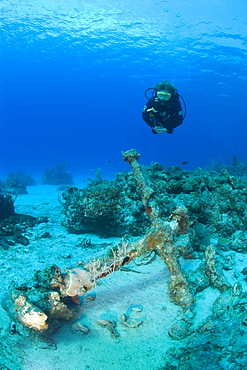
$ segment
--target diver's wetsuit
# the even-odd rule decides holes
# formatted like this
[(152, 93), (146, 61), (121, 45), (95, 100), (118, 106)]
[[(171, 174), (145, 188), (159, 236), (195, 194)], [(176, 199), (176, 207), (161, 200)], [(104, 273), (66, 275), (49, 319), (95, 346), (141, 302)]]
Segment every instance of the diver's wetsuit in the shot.
[[(167, 133), (171, 134), (173, 133), (173, 129), (182, 124), (184, 119), (181, 105), (180, 103), (178, 94), (174, 94), (176, 95), (172, 95), (169, 101), (162, 101), (155, 97), (151, 97), (146, 104), (143, 110), (142, 115), (143, 120), (152, 128), (156, 126), (161, 126), (167, 129)], [(151, 131), (155, 134), (158, 133), (153, 130)]]

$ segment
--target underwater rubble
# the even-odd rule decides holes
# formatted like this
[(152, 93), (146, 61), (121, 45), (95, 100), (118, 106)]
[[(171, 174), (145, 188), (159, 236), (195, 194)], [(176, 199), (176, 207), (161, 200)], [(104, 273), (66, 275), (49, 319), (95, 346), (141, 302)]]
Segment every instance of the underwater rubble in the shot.
[[(76, 233), (94, 232), (106, 236), (117, 235), (122, 237), (121, 243), (111, 248), (101, 256), (63, 272), (57, 265), (48, 266), (42, 271), (37, 271), (33, 277), (24, 284), (13, 286), (12, 290), (3, 300), (2, 305), (17, 327), (18, 332), (32, 336), (39, 335), (40, 338), (52, 335), (63, 323), (72, 319), (81, 307), (80, 297), (94, 287), (98, 280), (122, 268), (136, 258), (145, 258), (145, 254), (157, 253), (170, 272), (168, 287), (170, 301), (181, 308), (181, 316), (166, 334), (180, 345), (174, 345), (167, 351), (162, 369), (168, 370), (207, 369), (247, 369), (243, 364), (247, 359), (247, 296), (240, 281), (228, 282), (223, 271), (235, 270), (235, 252), (247, 254), (246, 222), (247, 218), (247, 180), (243, 177), (238, 177), (229, 174), (226, 168), (216, 171), (203, 170), (187, 171), (178, 166), (165, 169), (158, 163), (154, 163), (150, 166), (140, 166), (139, 161), (140, 154), (133, 149), (122, 153), (124, 160), (129, 163), (132, 169), (131, 173), (117, 173), (115, 180), (109, 181), (100, 179), (93, 181), (84, 189), (69, 186), (62, 196), (63, 214), (62, 224), (71, 232)], [(213, 305), (212, 313), (200, 325), (195, 325), (195, 307), (197, 294), (209, 287), (218, 291), (219, 295)], [(180, 262), (181, 257), (185, 259), (197, 259), (199, 264), (196, 270), (183, 271)], [(98, 324), (106, 328), (114, 339), (119, 337), (114, 321), (99, 320)], [(127, 316), (121, 315), (122, 325), (137, 327), (143, 323), (139, 320), (133, 324)], [(236, 278), (245, 282), (247, 273), (244, 268), (241, 275), (236, 273)], [(87, 332), (87, 328), (76, 326), (74, 330)], [(125, 240), (134, 237), (133, 241)]]
[(31, 215), (21, 214), (16, 214), (14, 207), (14, 200), (11, 194), (0, 194), (0, 249), (4, 249), (7, 250), (17, 243), (25, 246), (29, 244), (29, 239), (24, 235), (28, 229), (33, 227), (38, 224), (49, 221), (47, 217), (40, 217), (38, 218)]
[(208, 316), (204, 322), (192, 331), (191, 335), (185, 346), (179, 347), (174, 347), (169, 349), (166, 354), (166, 362), (162, 370), (169, 370), (176, 369), (183, 370), (193, 369), (214, 370), (223, 370), (228, 369), (241, 370), (247, 369), (247, 350), (246, 346), (247, 336), (247, 327), (246, 323), (247, 317), (247, 293), (242, 291), (242, 287), (240, 283), (235, 283), (234, 286), (223, 293), (216, 299), (213, 306), (212, 315)]

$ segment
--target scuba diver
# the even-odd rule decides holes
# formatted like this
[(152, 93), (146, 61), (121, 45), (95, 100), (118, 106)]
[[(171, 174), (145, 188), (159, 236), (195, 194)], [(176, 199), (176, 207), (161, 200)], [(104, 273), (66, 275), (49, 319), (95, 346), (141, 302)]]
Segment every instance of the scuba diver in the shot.
[[(142, 112), (142, 117), (145, 122), (152, 128), (152, 132), (155, 134), (167, 132), (168, 134), (172, 134), (174, 129), (175, 128), (182, 124), (185, 117), (186, 111), (186, 107), (185, 103), (183, 99), (178, 93), (175, 87), (168, 81), (165, 80), (159, 83), (158, 83), (152, 88), (146, 89), (145, 96), (148, 100)], [(151, 98), (148, 98), (146, 94), (149, 89), (153, 89), (153, 94)], [(180, 96), (184, 104), (185, 110), (185, 115), (183, 112), (181, 104), (179, 100)]]

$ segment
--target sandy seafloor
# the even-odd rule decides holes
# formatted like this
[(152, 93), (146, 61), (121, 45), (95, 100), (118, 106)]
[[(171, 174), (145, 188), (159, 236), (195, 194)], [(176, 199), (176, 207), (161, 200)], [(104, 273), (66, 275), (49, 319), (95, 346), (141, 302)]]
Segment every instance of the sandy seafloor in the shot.
[[(82, 298), (82, 306), (75, 319), (62, 326), (52, 339), (56, 345), (50, 345), (18, 334), (10, 335), (11, 321), (5, 311), (0, 306), (0, 341), (8, 348), (9, 354), (8, 362), (2, 357), (0, 364), (8, 364), (9, 370), (73, 370), (77, 369), (104, 370), (128, 369), (143, 370), (159, 370), (165, 363), (165, 354), (168, 348), (183, 346), (187, 339), (178, 341), (171, 338), (168, 334), (169, 329), (181, 316), (182, 312), (181, 308), (171, 303), (167, 293), (167, 283), (169, 279), (169, 272), (161, 259), (157, 256), (154, 261), (147, 265), (137, 266), (133, 262), (127, 266), (141, 273), (118, 271), (100, 280), (99, 284)], [(42, 270), (45, 266), (54, 264), (62, 269), (74, 267), (80, 261), (87, 261), (104, 253), (106, 249), (105, 243), (119, 242), (121, 238), (114, 238), (102, 239), (95, 235), (77, 235), (69, 234), (61, 224), (61, 215), (62, 207), (57, 198), (61, 192), (57, 192), (57, 186), (38, 185), (28, 188), (28, 195), (19, 195), (14, 205), (16, 213), (22, 213), (34, 216), (49, 216), (49, 222), (40, 224), (30, 230), (25, 234), (31, 242), (28, 246), (16, 245), (6, 250), (1, 250), (1, 296), (9, 292), (9, 286), (11, 282), (24, 282), (33, 275), (36, 270)], [(210, 314), (214, 300), (219, 296), (219, 292), (210, 287), (196, 295), (195, 316), (195, 328)], [(245, 255), (236, 252), (237, 263), (234, 271), (225, 272), (228, 282), (232, 284), (240, 279), (246, 292), (246, 284), (241, 276), (240, 272), (245, 265)], [(136, 319), (143, 319), (143, 324), (137, 328), (130, 328), (123, 326), (119, 319), (120, 315), (132, 312)], [(118, 339), (112, 338), (107, 330), (96, 323), (100, 319), (113, 320), (117, 322)], [(90, 329), (87, 335), (71, 330), (72, 324), (78, 321)], [(183, 269), (192, 269), (198, 267), (200, 261), (194, 260), (181, 261)], [(85, 248), (78, 246), (84, 237), (90, 238), (92, 243), (98, 245)], [(44, 239), (39, 237), (46, 232), (50, 232), (51, 238)], [(95, 298), (94, 300), (87, 299), (88, 296)]]

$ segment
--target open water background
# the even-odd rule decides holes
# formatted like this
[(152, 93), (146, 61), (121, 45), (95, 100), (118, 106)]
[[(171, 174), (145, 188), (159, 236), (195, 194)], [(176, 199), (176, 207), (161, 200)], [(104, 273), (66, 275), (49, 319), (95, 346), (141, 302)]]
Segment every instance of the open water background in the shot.
[[(87, 174), (99, 167), (103, 170), (102, 176), (114, 175), (116, 171), (129, 170), (129, 166), (122, 162), (121, 151), (136, 148), (141, 154), (141, 164), (147, 164), (156, 161), (166, 166), (177, 165), (188, 160), (187, 170), (206, 166), (219, 159), (228, 164), (234, 154), (244, 162), (247, 158), (246, 138), (247, 132), (246, 87), (247, 75), (246, 57), (247, 53), (247, 15), (246, 0), (166, 0), (120, 0), (0, 0), (0, 175), (6, 175), (10, 172), (22, 170), (33, 175), (41, 175), (46, 168), (65, 162), (72, 174)], [(146, 101), (143, 91), (163, 79), (168, 79), (174, 84), (187, 103), (187, 116), (183, 125), (176, 129), (172, 135), (165, 134), (155, 135), (141, 118), (141, 112)]]

